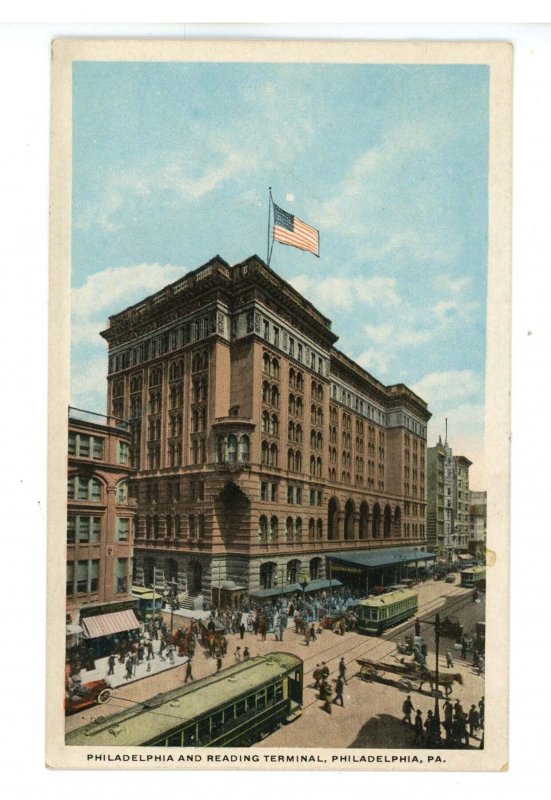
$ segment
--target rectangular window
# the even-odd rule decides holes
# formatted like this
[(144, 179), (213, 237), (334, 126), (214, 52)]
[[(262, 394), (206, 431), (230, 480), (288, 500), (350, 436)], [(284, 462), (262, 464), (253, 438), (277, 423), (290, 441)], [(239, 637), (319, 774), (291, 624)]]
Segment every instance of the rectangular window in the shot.
[(123, 442), (119, 442), (118, 463), (122, 464), (126, 464), (128, 459), (128, 447), (127, 443)]
[(90, 562), (89, 577), (89, 592), (97, 592), (99, 583), (99, 560), (93, 560)]
[(260, 485), (261, 490), (260, 492), (261, 500), (267, 501), (268, 497), (268, 484), (264, 482), (261, 482), (261, 487)]
[(76, 434), (73, 432), (69, 432), (68, 437), (68, 451), (69, 455), (75, 455), (76, 453)]
[(92, 437), (92, 454), (94, 459), (103, 459), (103, 439), (96, 437)]
[(86, 593), (88, 590), (88, 560), (77, 561), (77, 593)]
[(275, 347), (279, 347), (279, 329), (276, 327), (274, 327), (273, 332), (273, 343)]
[(297, 357), (299, 362), (302, 362), (303, 358), (303, 349), (302, 344), (299, 343), (297, 347), (298, 352), (297, 353)]
[(294, 357), (294, 340), (291, 336), (289, 339), (289, 355), (292, 357)]
[(117, 542), (128, 542), (129, 536), (129, 518), (125, 518), (117, 517)]
[(86, 436), (78, 435), (78, 442), (77, 455), (84, 457), (89, 457), (90, 453), (90, 437)]
[(293, 488), (294, 487), (291, 486), (287, 487), (287, 503), (292, 505), (293, 501)]
[(302, 488), (300, 487), (296, 487), (296, 504), (301, 504), (302, 502)]
[(274, 502), (278, 501), (277, 500), (277, 484), (273, 483), (272, 485), (271, 483), (271, 500)]
[(68, 596), (74, 594), (74, 562), (67, 562), (66, 592)]
[(73, 516), (69, 516), (67, 519), (67, 544), (74, 544), (76, 537), (76, 518)]
[(128, 587), (127, 583), (128, 579), (128, 558), (116, 558), (115, 585), (115, 589), (116, 593), (125, 593)]

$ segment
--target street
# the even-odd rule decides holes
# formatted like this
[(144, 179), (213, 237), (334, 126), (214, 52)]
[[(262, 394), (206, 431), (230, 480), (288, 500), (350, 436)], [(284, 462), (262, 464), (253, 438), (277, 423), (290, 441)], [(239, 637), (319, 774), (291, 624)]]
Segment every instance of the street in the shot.
[[(372, 637), (350, 632), (341, 636), (325, 629), (308, 647), (303, 637), (296, 634), (291, 620), (282, 642), (276, 641), (273, 633), (269, 633), (265, 642), (248, 631), (242, 641), (238, 635), (228, 634), (228, 653), (224, 660), (226, 665), (234, 663), (236, 647), (248, 647), (252, 657), (274, 651), (286, 651), (298, 655), (304, 661), (304, 692), (302, 716), (290, 725), (284, 726), (259, 743), (257, 747), (409, 748), (413, 746), (413, 729), (402, 721), (402, 704), (407, 694), (395, 685), (398, 675), (382, 674), (382, 681), (362, 681), (359, 676), (358, 657), (398, 664), (401, 657), (396, 648), (396, 643), (413, 632), (415, 620), (411, 619), (380, 637)], [(460, 618), (467, 635), (473, 634), (477, 621), (483, 619), (484, 603), (476, 604), (472, 602), (472, 591), (439, 581), (428, 581), (417, 586), (422, 635), (428, 647), (427, 663), (430, 670), (435, 667), (434, 628), (422, 620), (433, 619), (437, 611), (443, 620), (448, 614)], [(66, 731), (72, 730), (100, 716), (107, 716), (183, 683), (187, 658), (175, 656), (175, 667), (149, 675), (142, 666), (143, 679), (116, 687), (109, 702), (66, 718)], [(441, 637), (439, 667), (441, 672), (459, 673), (463, 684), (454, 683), (451, 695), (452, 702), (459, 698), (465, 712), (484, 695), (484, 678), (473, 668), (471, 654), (464, 660), (451, 639)], [(341, 656), (347, 665), (347, 682), (344, 688), (344, 708), (333, 704), (331, 715), (326, 712), (313, 687), (312, 673), (318, 664), (325, 661), (330, 671), (330, 681), (336, 679)], [(198, 646), (192, 664), (194, 679), (215, 673), (216, 661)], [(422, 692), (416, 691), (418, 684), (414, 684), (410, 692), (415, 709), (421, 709), (424, 721), (428, 709), (434, 709), (434, 701), (428, 684), (424, 684)], [(446, 667), (446, 651), (450, 651), (454, 662), (453, 670)], [(481, 742), (475, 738), (470, 743), (477, 748)], [(117, 665), (116, 670), (123, 671), (123, 665)], [(181, 624), (175, 617), (175, 627)]]

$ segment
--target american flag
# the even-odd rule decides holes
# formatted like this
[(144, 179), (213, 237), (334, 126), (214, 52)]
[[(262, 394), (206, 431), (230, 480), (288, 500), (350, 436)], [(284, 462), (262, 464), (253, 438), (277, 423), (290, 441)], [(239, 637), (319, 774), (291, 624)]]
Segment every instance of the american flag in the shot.
[(303, 250), (308, 251), (319, 257), (319, 231), (301, 221), (300, 219), (282, 209), (274, 203), (273, 205), (274, 215), (273, 238), (281, 243), (293, 246)]

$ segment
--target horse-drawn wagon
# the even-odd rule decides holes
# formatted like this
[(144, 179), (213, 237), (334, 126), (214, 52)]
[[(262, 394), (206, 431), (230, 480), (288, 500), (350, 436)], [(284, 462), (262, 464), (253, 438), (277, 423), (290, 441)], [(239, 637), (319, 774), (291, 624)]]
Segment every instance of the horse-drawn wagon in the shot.
[[(376, 681), (392, 683), (397, 683), (402, 690), (409, 691), (416, 689), (420, 692), (425, 683), (429, 684), (431, 692), (437, 688), (443, 688), (446, 696), (451, 695), (453, 683), (456, 682), (462, 685), (463, 679), (460, 673), (439, 672), (437, 685), (435, 671), (423, 667), (415, 661), (409, 662), (404, 661), (394, 664), (380, 661), (376, 662), (368, 659), (356, 659), (360, 667), (360, 678), (365, 681)], [(385, 679), (385, 673), (398, 676), (397, 679)]]

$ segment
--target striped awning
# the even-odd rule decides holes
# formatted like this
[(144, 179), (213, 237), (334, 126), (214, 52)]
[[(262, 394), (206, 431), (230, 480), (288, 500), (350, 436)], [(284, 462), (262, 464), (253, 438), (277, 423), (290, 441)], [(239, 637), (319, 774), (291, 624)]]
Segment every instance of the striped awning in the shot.
[(139, 628), (140, 624), (133, 610), (128, 609), (122, 611), (106, 614), (101, 614), (89, 616), (81, 618), (81, 623), (87, 638), (97, 638)]

